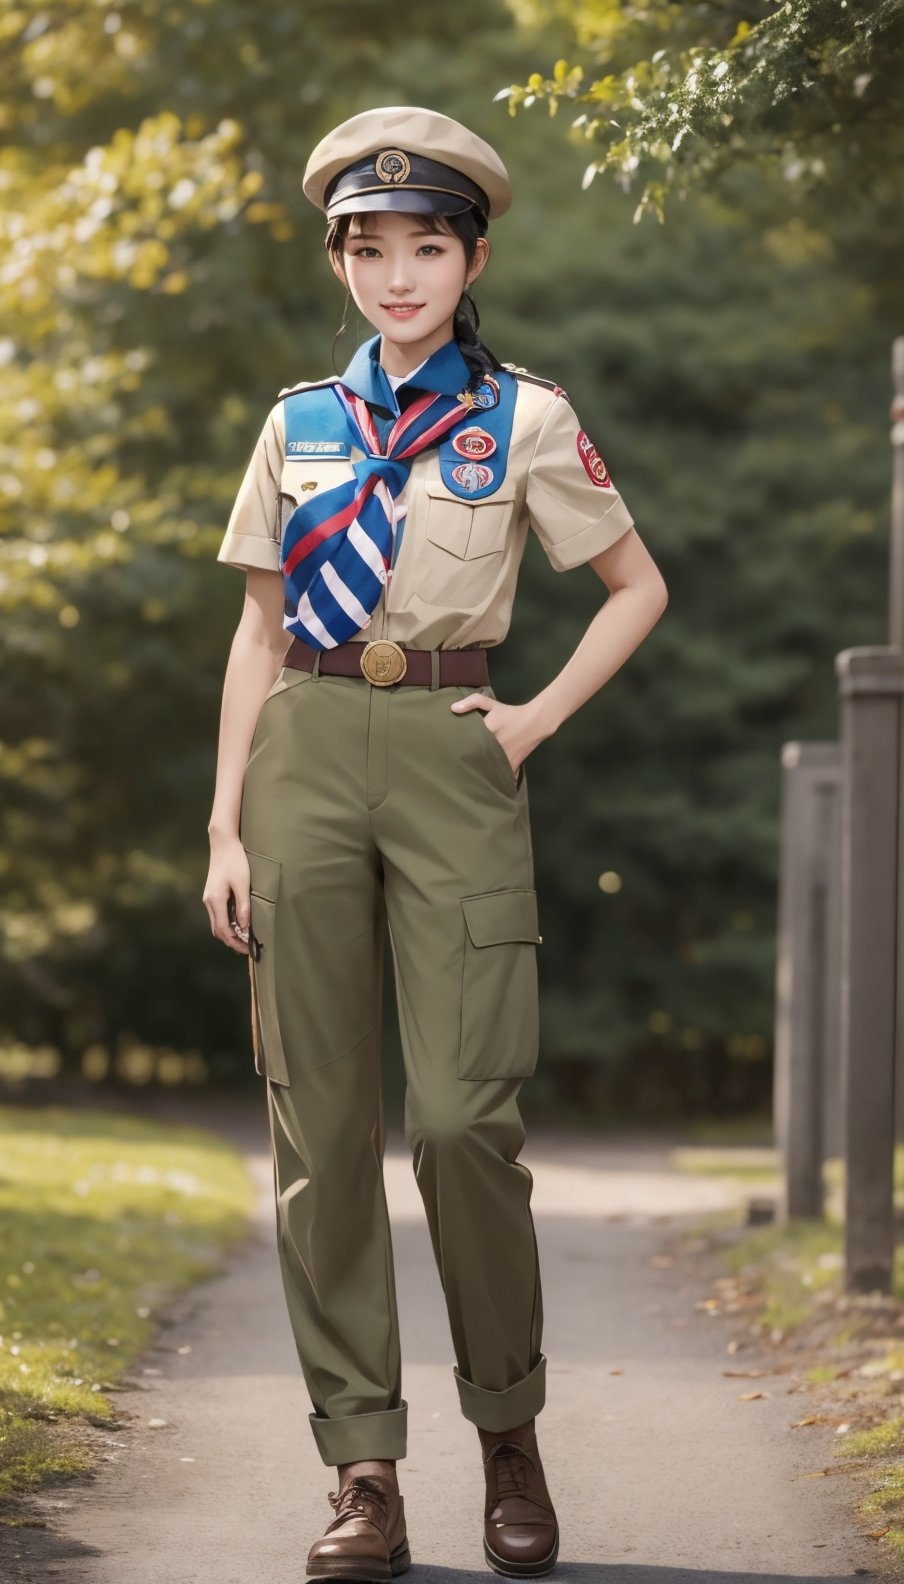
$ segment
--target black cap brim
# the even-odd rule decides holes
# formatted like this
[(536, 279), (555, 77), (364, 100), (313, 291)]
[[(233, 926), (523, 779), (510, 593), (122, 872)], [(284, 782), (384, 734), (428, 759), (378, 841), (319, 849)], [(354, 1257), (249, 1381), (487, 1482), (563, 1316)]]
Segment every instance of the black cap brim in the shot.
[(328, 203), (326, 211), (328, 219), (360, 211), (392, 210), (397, 212), (454, 214), (464, 212), (473, 207), (472, 203), (454, 194), (425, 190), (409, 186), (403, 188), (385, 189), (368, 193), (352, 194)]

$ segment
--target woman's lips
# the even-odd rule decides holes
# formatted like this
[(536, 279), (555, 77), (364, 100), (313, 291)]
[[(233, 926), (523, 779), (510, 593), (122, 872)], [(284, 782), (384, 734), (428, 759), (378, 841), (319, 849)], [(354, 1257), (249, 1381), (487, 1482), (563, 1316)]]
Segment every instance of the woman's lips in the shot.
[(406, 318), (412, 316), (424, 306), (424, 304), (407, 304), (405, 305), (383, 305), (385, 310), (397, 317), (402, 318)]

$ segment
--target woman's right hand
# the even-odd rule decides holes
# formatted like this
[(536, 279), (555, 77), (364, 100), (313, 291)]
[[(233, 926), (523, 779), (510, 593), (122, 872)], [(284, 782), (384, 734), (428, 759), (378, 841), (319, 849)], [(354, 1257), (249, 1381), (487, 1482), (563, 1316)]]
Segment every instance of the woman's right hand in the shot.
[[(238, 836), (226, 838), (211, 836), (211, 860), (203, 895), (203, 901), (209, 916), (212, 934), (236, 953), (247, 956), (249, 952), (248, 937), (251, 921), (250, 894), (250, 868), (242, 842)], [(230, 917), (230, 902), (234, 900), (234, 921), (243, 932), (244, 938), (237, 933)]]

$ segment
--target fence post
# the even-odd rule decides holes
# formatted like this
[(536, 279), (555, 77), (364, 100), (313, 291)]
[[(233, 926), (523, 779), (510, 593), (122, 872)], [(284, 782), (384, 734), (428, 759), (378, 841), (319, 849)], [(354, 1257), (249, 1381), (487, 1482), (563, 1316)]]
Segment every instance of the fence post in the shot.
[(890, 414), (892, 423), (890, 438), (892, 450), (891, 534), (889, 594), (889, 644), (904, 650), (904, 337), (896, 337), (892, 345), (892, 379), (894, 388)]
[(893, 1170), (895, 1099), (895, 1068), (900, 725), (901, 701), (904, 690), (904, 654), (897, 648), (876, 646), (845, 650), (835, 656), (840, 696), (842, 764), (841, 841), (841, 1055), (845, 1134), (845, 1287), (853, 1291), (891, 1290), (894, 1243)]
[(839, 850), (840, 746), (833, 742), (788, 742), (782, 748), (782, 839), (779, 880), (774, 1087), (774, 1135), (784, 1158), (784, 1191), (777, 1217), (822, 1217), (824, 1211), (822, 1166), (827, 1155), (840, 1152), (839, 972)]
[[(896, 337), (892, 346), (892, 374), (893, 388), (890, 439), (892, 450), (891, 545), (889, 591), (889, 643), (904, 650), (904, 337)], [(896, 1110), (895, 1138), (904, 1138), (904, 850), (899, 853), (899, 926), (897, 980), (899, 988), (897, 1013)], [(900, 796), (904, 799), (904, 775), (902, 775)], [(899, 818), (904, 819), (904, 804), (899, 809)], [(901, 842), (904, 849), (904, 826), (901, 826)]]

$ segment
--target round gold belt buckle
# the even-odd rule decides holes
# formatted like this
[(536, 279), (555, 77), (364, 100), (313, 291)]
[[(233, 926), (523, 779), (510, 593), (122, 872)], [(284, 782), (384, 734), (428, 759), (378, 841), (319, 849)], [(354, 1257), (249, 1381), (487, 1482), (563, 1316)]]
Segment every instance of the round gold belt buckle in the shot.
[(407, 660), (403, 650), (394, 640), (378, 639), (367, 642), (360, 657), (360, 668), (364, 676), (372, 683), (379, 686), (388, 686), (398, 681), (404, 676), (407, 669)]

